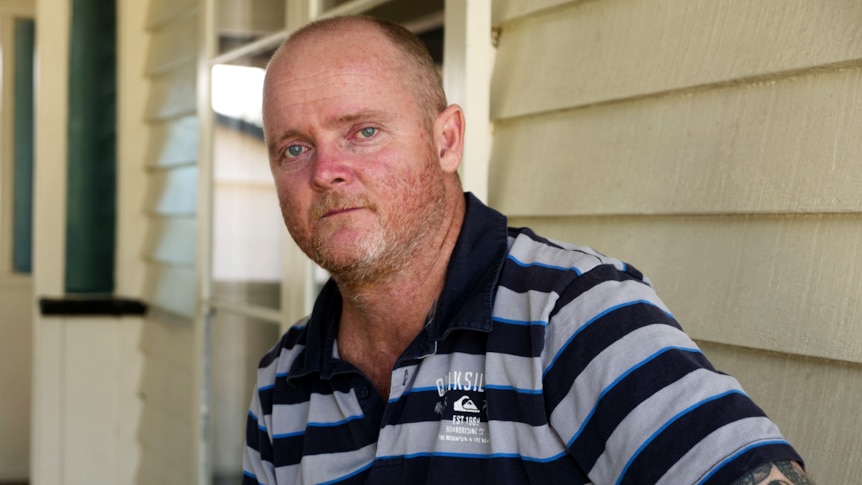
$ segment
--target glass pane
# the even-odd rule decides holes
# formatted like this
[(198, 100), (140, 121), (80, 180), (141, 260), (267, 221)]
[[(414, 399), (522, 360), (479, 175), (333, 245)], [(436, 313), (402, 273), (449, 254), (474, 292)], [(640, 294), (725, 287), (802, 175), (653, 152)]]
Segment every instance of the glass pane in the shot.
[(282, 267), (282, 249), (287, 233), (283, 223), (271, 174), (261, 128), (261, 88), (264, 69), (255, 65), (253, 60), (246, 59), (248, 65), (215, 65), (212, 71), (213, 108), (215, 112), (213, 140), (213, 180), (212, 269), (215, 299), (239, 305), (254, 305), (278, 310)]
[(211, 411), (213, 483), (218, 484), (224, 483), (239, 484), (242, 480), (242, 458), (248, 409), (255, 383), (257, 365), (260, 359), (275, 343), (279, 336), (279, 328), (277, 324), (221, 311), (217, 313), (211, 324), (211, 364), (210, 368), (211, 396)]
[(286, 0), (216, 0), (216, 15), (218, 42), (218, 52), (223, 53), (237, 48), (285, 29), (285, 6)]

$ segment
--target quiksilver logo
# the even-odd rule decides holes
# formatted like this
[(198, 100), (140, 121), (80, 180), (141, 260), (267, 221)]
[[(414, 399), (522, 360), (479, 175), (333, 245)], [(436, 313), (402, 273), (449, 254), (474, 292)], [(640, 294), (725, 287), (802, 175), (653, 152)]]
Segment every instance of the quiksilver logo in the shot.
[(461, 412), (478, 413), (481, 411), (479, 409), (470, 398), (468, 395), (464, 395), (454, 403), (454, 412)]
[(441, 398), (449, 391), (454, 390), (463, 391), (484, 392), (484, 373), (480, 372), (471, 372), (451, 371), (443, 378), (438, 378), (436, 382), (438, 394)]

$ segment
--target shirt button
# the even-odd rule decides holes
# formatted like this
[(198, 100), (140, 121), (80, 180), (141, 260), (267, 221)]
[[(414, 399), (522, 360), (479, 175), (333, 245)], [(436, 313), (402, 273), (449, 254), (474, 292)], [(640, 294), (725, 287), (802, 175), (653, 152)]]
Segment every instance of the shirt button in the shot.
[(359, 398), (364, 400), (365, 399), (369, 397), (370, 391), (368, 387), (363, 385), (363, 386), (358, 387), (356, 391)]

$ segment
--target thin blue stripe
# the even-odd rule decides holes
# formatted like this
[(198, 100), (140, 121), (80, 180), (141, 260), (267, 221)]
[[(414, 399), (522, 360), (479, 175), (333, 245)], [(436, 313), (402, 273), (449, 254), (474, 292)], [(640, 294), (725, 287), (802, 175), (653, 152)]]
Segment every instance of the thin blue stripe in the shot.
[(369, 469), (373, 465), (373, 461), (365, 466), (351, 473), (335, 479), (327, 482), (321, 482), (321, 485), (328, 485), (340, 482), (355, 476)]
[(565, 267), (552, 265), (538, 262), (526, 263), (520, 261), (511, 254), (507, 257), (511, 260), (516, 264), (522, 267), (529, 267), (533, 266), (551, 269), (565, 271), (573, 271), (579, 276), (583, 273), (576, 267)]
[(600, 394), (596, 400), (596, 404), (583, 421), (580, 427), (567, 444), (570, 449), (598, 409), (598, 404), (606, 394), (610, 392), (617, 384), (632, 373), (650, 362), (662, 354), (669, 351), (674, 350), (696, 353), (702, 353), (699, 349), (674, 346), (663, 348), (636, 364), (627, 370), (605, 388)]
[(789, 442), (785, 440), (771, 440), (757, 443), (750, 445), (735, 453), (719, 464), (696, 485), (700, 485), (706, 482), (726, 465), (748, 451), (759, 447), (773, 445), (784, 445), (791, 446)]
[(278, 439), (289, 438), (302, 435), (306, 433), (303, 429), (302, 431), (300, 431), (289, 433), (274, 434), (272, 439)]
[(534, 325), (543, 326), (547, 326), (547, 322), (539, 320), (533, 321), (528, 321), (508, 319), (500, 317), (493, 317), (492, 320), (502, 323), (507, 324), (522, 326), (530, 326)]
[(542, 393), (542, 389), (528, 389), (516, 388), (512, 386), (492, 385), (485, 385), (485, 389), (490, 389), (506, 391), (514, 391), (521, 394), (530, 394), (537, 395)]
[(255, 421), (259, 421), (259, 419), (250, 409), (248, 412), (249, 416), (255, 420)]
[[(263, 391), (273, 389), (275, 386), (274, 382), (273, 384), (269, 384), (258, 388), (258, 391)], [(275, 379), (282, 378), (286, 378), (288, 375), (287, 371), (283, 373), (277, 373), (275, 377)]]
[(425, 452), (403, 455), (396, 455), (381, 457), (378, 460), (405, 459), (411, 459), (425, 457), (438, 457), (461, 458), (484, 459), (509, 458), (514, 458), (532, 462), (545, 463), (559, 459), (568, 453), (565, 451), (551, 457), (543, 458), (526, 456), (515, 453), (474, 454), (466, 453), (438, 452)]
[(254, 479), (259, 485), (266, 485), (265, 483), (260, 481), (257, 476), (250, 472), (244, 470), (243, 473), (244, 476)]
[(634, 301), (626, 302), (607, 309), (597, 315), (588, 321), (574, 332), (573, 334), (558, 351), (543, 374), (542, 378), (545, 378), (556, 362), (572, 341), (584, 330), (599, 319), (612, 312), (625, 307), (638, 304), (644, 303), (659, 309), (672, 318), (672, 316), (659, 307), (654, 303), (647, 300), (636, 300)]
[(635, 452), (630, 458), (622, 470), (615, 484), (619, 485), (632, 463), (647, 446), (660, 434), (668, 427), (683, 416), (687, 414), (691, 411), (705, 404), (732, 394), (739, 394), (744, 395), (740, 390), (731, 390), (721, 394), (710, 397), (692, 405), (675, 415), (663, 425), (644, 442)]
[(342, 425), (354, 420), (364, 418), (364, 413), (359, 415), (351, 416), (344, 419), (340, 421), (334, 422), (311, 422), (307, 423), (307, 426), (312, 427), (332, 427)]

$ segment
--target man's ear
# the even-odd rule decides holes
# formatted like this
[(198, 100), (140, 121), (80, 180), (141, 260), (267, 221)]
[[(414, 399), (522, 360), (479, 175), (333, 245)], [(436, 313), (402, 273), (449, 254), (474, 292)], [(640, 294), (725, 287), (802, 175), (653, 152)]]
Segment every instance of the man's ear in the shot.
[(463, 152), (464, 136), (464, 126), (465, 124), (463, 110), (454, 103), (438, 114), (434, 124), (434, 139), (439, 161), (442, 169), (447, 173), (452, 173), (456, 172), (460, 164)]

